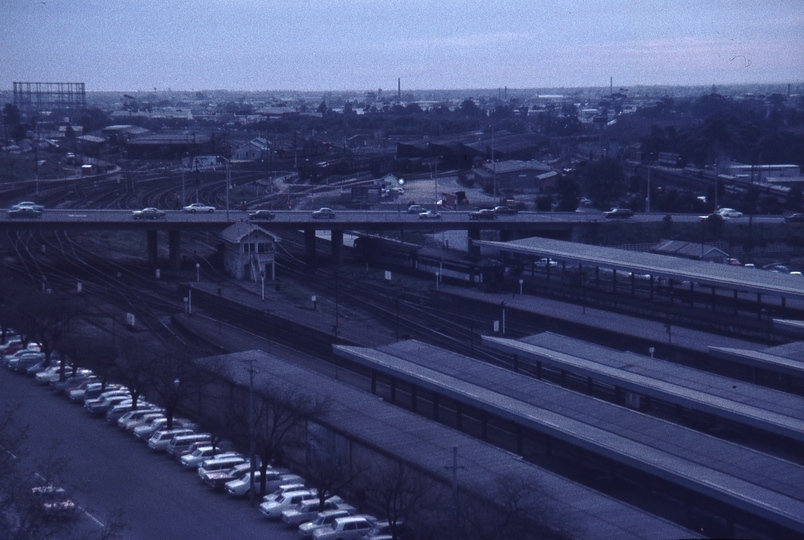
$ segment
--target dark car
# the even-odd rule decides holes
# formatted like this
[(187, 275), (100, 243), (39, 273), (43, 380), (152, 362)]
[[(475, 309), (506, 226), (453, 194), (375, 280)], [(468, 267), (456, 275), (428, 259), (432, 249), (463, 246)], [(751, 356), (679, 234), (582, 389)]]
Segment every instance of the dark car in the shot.
[(249, 214), (249, 219), (255, 221), (269, 221), (275, 218), (274, 214), (267, 210), (258, 210)]
[(784, 218), (784, 221), (788, 223), (804, 223), (804, 213), (795, 213), (790, 215), (789, 215)]
[(136, 210), (132, 212), (132, 217), (135, 219), (158, 219), (163, 218), (166, 214), (165, 212), (156, 208), (152, 207), (148, 207), (141, 210)]
[(481, 209), (469, 213), (469, 217), (473, 220), (484, 219), (488, 219), (493, 220), (496, 216), (494, 209)]
[(609, 211), (604, 213), (606, 218), (627, 218), (631, 217), (635, 214), (631, 209), (625, 208), (614, 208)]

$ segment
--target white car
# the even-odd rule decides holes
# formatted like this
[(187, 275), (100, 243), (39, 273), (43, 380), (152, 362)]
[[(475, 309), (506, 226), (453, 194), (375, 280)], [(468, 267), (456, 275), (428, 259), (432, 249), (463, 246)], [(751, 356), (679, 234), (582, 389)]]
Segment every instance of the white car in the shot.
[(721, 217), (730, 218), (739, 218), (743, 216), (742, 212), (740, 212), (732, 208), (722, 208), (716, 211)]
[(187, 468), (196, 469), (205, 461), (214, 457), (236, 457), (241, 455), (236, 452), (225, 452), (221, 451), (220, 447), (214, 447), (210, 445), (197, 448), (192, 452), (181, 456), (179, 459), (180, 463)]
[(439, 219), (441, 218), (441, 214), (435, 211), (431, 210), (428, 210), (423, 212), (419, 213), (419, 218), (422, 219)]
[(296, 491), (304, 490), (309, 489), (302, 483), (295, 483), (284, 484), (272, 492), (270, 492), (263, 497), (262, 502), (271, 502), (277, 499), (282, 495), (289, 492)]
[(346, 540), (362, 538), (370, 532), (373, 526), (373, 523), (368, 516), (349, 516), (335, 519), (329, 526), (320, 528), (313, 531), (313, 538), (316, 540)]
[(186, 206), (182, 208), (186, 212), (194, 213), (201, 212), (205, 212), (210, 213), (215, 211), (215, 207), (206, 205), (196, 202)]
[(269, 519), (280, 519), (283, 511), (291, 509), (301, 502), (307, 500), (317, 500), (317, 494), (311, 490), (300, 490), (287, 493), (278, 497), (276, 500), (262, 503), (259, 508), (261, 513)]
[(298, 528), (298, 532), (301, 537), (307, 538), (312, 537), (314, 530), (329, 526), (336, 519), (342, 517), (346, 517), (350, 515), (349, 511), (345, 509), (320, 511), (313, 520), (300, 524)]
[(343, 509), (355, 511), (355, 509), (347, 504), (340, 497), (336, 496), (326, 500), (322, 508), (319, 499), (308, 500), (300, 502), (296, 506), (281, 513), (281, 520), (285, 523), (291, 526), (297, 526), (301, 524), (315, 519), (318, 513), (323, 511)]
[[(251, 487), (251, 473), (249, 472), (241, 477), (227, 482), (224, 486), (225, 491), (231, 495), (237, 497), (241, 497), (249, 494)], [(259, 490), (259, 486), (261, 473), (259, 469), (256, 469), (253, 474), (255, 485)]]

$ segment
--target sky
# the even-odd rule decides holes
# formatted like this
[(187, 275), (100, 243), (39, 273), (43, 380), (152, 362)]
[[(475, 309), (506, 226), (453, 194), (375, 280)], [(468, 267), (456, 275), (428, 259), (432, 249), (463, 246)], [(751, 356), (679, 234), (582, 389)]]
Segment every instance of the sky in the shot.
[(382, 89), (396, 91), (398, 78), (404, 90), (487, 88), (546, 88), (608, 86), (611, 77), (615, 86), (804, 83), (804, 0), (288, 0), (0, 0), (0, 89), (11, 90), (13, 81), (44, 82), (85, 82), (87, 91), (189, 90), (234, 90), (363, 91)]

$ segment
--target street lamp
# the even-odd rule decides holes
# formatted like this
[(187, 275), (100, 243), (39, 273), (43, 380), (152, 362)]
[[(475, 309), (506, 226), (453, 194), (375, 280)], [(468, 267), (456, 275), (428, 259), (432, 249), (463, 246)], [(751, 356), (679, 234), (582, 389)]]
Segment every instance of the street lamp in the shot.
[(200, 263), (196, 262), (195, 265), (197, 277), (196, 281), (199, 282), (200, 282)]

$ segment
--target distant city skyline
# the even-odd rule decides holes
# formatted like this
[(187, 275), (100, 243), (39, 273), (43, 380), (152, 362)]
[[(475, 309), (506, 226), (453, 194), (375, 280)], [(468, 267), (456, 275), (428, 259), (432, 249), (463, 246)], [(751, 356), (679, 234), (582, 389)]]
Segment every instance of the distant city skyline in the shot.
[(331, 0), (266, 2), (258, 0), (188, 0), (179, 4), (146, 0), (118, 3), (101, 0), (0, 0), (0, 88), (10, 91), (13, 81), (85, 82), (87, 91), (214, 90), (395, 91), (400, 78), (403, 91), (431, 89), (605, 87), (612, 76), (615, 87), (670, 85), (675, 86), (804, 83), (804, 6), (800, 0), (678, 0), (592, 0), (584, 3), (516, 1)]

